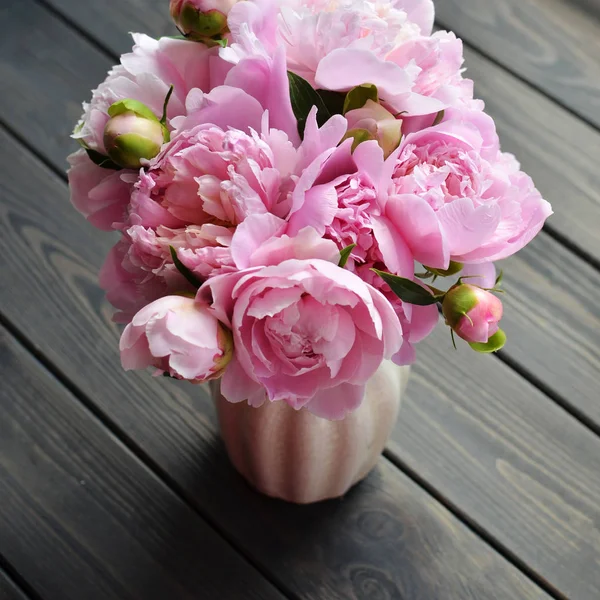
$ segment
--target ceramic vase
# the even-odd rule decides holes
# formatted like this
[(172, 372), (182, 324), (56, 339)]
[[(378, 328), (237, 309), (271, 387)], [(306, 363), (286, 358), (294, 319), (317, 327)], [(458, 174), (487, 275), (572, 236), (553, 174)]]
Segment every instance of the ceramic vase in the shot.
[(256, 489), (264, 494), (290, 502), (305, 504), (342, 496), (354, 485), (367, 476), (378, 460), (395, 425), (409, 374), (409, 367), (399, 367), (386, 360), (367, 384), (364, 401), (358, 409), (339, 421), (329, 421), (315, 416), (305, 409), (295, 410), (284, 402), (266, 402), (259, 408), (250, 407), (246, 402), (231, 404), (220, 395), (218, 382), (213, 382), (211, 389), (218, 413), (222, 437), (231, 461), (240, 474)]

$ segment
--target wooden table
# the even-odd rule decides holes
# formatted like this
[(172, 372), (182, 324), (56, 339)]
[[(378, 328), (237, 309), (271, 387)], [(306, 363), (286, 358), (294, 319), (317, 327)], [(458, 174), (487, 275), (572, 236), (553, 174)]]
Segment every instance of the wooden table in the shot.
[(0, 9), (0, 96), (1, 244), (0, 593), (1, 600), (234, 600), (238, 599), (477, 600), (555, 599), (596, 600), (600, 598), (600, 123), (600, 3), (587, 0), (438, 0), (438, 26), (455, 30), (465, 41), (468, 72), (497, 122), (504, 149), (515, 152), (556, 210), (546, 229), (524, 252), (507, 261), (505, 326), (510, 342), (498, 357), (453, 351), (443, 327), (422, 345), (398, 426), (375, 472), (342, 500), (295, 508), (251, 492), (230, 467), (220, 444), (212, 405), (202, 389), (121, 371), (117, 348), (118, 332), (97, 282), (98, 269), (114, 238), (94, 230), (69, 206), (64, 158), (73, 147), (69, 134), (81, 111), (80, 104), (131, 43), (126, 32), (140, 30), (156, 36), (171, 33), (166, 0), (3, 0)]

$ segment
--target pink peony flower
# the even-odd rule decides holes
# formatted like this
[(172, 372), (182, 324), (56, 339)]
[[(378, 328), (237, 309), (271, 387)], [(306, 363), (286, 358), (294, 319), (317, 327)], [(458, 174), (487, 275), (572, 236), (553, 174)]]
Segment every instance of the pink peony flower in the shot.
[(305, 169), (292, 195), (292, 206), (287, 233), (293, 235), (304, 227), (312, 227), (326, 239), (334, 241), (339, 250), (356, 243), (346, 267), (382, 293), (393, 306), (403, 326), (404, 336), (401, 351), (392, 358), (397, 364), (410, 364), (415, 360), (414, 344), (425, 338), (434, 328), (438, 320), (436, 307), (414, 307), (399, 300), (384, 281), (370, 270), (375, 268), (412, 279), (414, 275), (414, 261), (412, 253), (401, 235), (396, 232), (393, 225), (379, 208), (387, 204), (387, 191), (392, 182), (391, 177), (397, 157), (397, 151), (384, 161), (382, 150), (375, 141), (363, 142), (351, 153), (351, 140), (335, 148), (326, 150)]
[(430, 37), (433, 20), (433, 3), (429, 0), (406, 0), (366, 2), (362, 0), (344, 0), (337, 2), (318, 0), (312, 2), (294, 1), (281, 5), (263, 0), (257, 3), (240, 3), (231, 11), (229, 20), (233, 41), (243, 27), (249, 28), (271, 52), (280, 45), (285, 46), (288, 68), (308, 81), (313, 87), (343, 92), (363, 83), (375, 84), (393, 113), (404, 112), (410, 115), (430, 115), (453, 105), (464, 97), (472, 97), (472, 84), (462, 79), (462, 43), (452, 34), (440, 32)]
[(89, 220), (91, 224), (102, 230), (109, 231), (113, 228), (113, 224), (122, 222), (126, 217), (126, 211), (132, 189), (136, 179), (135, 173), (128, 171), (116, 171), (99, 167), (91, 161), (83, 149), (68, 156), (70, 166), (68, 173), (71, 201), (74, 207)]
[(529, 177), (519, 171), (519, 165), (511, 155), (500, 153), (492, 120), (481, 112), (467, 111), (449, 111), (449, 116), (440, 124), (406, 136), (402, 142), (394, 173), (394, 194), (386, 201), (384, 213), (408, 245), (416, 260), (432, 267), (447, 269), (450, 260), (468, 263), (490, 262), (508, 257), (526, 245), (541, 229), (545, 220), (552, 212), (549, 203), (542, 199)]
[(146, 306), (137, 314), (123, 332), (120, 343), (122, 367), (127, 370), (142, 369), (152, 366), (157, 369), (157, 374), (167, 374), (175, 378), (200, 383), (220, 377), (231, 359), (233, 350), (231, 333), (223, 327), (206, 306), (199, 304), (192, 298), (177, 296), (166, 296)]
[(186, 99), (190, 91), (197, 88), (206, 92), (223, 82), (213, 78), (218, 74), (219, 61), (217, 49), (210, 49), (190, 41), (168, 38), (155, 39), (143, 34), (132, 34), (135, 44), (132, 52), (121, 56), (121, 64), (112, 69), (105, 80), (94, 92), (90, 103), (84, 103), (85, 112), (73, 136), (92, 149), (105, 154), (103, 139), (105, 127), (109, 119), (108, 110), (113, 103), (127, 98), (131, 98), (143, 103), (157, 116), (162, 115), (164, 102), (171, 85), (175, 87), (169, 102), (167, 116), (169, 120), (175, 117), (186, 113)]
[(209, 298), (218, 317), (228, 324), (233, 331), (235, 352), (231, 363), (222, 380), (221, 391), (230, 402), (247, 401), (254, 405), (262, 404), (266, 395), (270, 401), (285, 401), (297, 410), (305, 406), (314, 414), (330, 419), (341, 419), (348, 412), (357, 408), (362, 401), (366, 382), (375, 372), (383, 360), (395, 354), (400, 347), (402, 334), (400, 323), (386, 299), (376, 290), (351, 273), (321, 259), (299, 260), (291, 259), (274, 266), (259, 267), (210, 279), (199, 291), (198, 299)]
[(459, 337), (471, 343), (480, 343), (485, 344), (499, 329), (498, 323), (502, 317), (503, 307), (499, 298), (477, 286), (465, 283), (461, 283), (452, 287), (446, 294), (442, 306), (442, 311), (447, 323)]
[[(105, 128), (109, 120), (108, 109), (114, 103), (129, 97), (143, 103), (157, 116), (162, 116), (163, 107), (170, 85), (174, 85), (174, 91), (169, 102), (167, 114), (169, 120), (187, 113), (186, 99), (190, 90), (198, 88), (209, 92), (212, 86), (221, 83), (225, 75), (224, 62), (220, 61), (217, 49), (208, 49), (194, 42), (164, 38), (157, 40), (143, 34), (133, 34), (135, 45), (132, 52), (121, 57), (121, 64), (112, 69), (103, 83), (93, 93), (91, 102), (84, 104), (85, 113), (72, 136), (85, 146), (106, 156), (107, 151), (104, 144)], [(121, 221), (125, 185), (117, 191), (115, 184), (118, 180), (123, 180), (130, 184), (137, 171), (122, 171), (117, 175), (112, 171), (97, 166), (80, 150), (69, 157), (70, 164), (69, 177), (73, 205), (94, 224), (102, 229), (110, 229), (113, 221)]]

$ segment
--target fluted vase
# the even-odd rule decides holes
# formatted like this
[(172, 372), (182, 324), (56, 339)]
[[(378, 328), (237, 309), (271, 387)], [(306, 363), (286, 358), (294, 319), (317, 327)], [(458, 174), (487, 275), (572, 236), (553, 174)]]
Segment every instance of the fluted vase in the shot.
[(354, 485), (367, 476), (378, 460), (395, 425), (409, 374), (409, 367), (399, 367), (386, 360), (368, 383), (364, 400), (360, 407), (340, 421), (330, 421), (317, 417), (304, 409), (296, 410), (283, 402), (266, 402), (259, 408), (250, 407), (246, 402), (233, 404), (225, 400), (220, 393), (218, 382), (214, 382), (211, 388), (217, 409), (222, 437), (233, 465), (252, 487), (266, 495), (295, 503), (307, 504), (342, 496)]

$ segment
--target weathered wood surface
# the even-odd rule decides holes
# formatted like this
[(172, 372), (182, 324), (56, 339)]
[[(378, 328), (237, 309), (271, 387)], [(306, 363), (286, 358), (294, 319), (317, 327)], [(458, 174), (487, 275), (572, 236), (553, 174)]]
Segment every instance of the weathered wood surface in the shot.
[(28, 598), (16, 585), (8, 576), (4, 571), (0, 570), (0, 600), (28, 600)]
[[(486, 101), (487, 109), (496, 120), (503, 148), (517, 155), (526, 171), (530, 173), (547, 199), (553, 203), (556, 213), (549, 222), (549, 227), (568, 239), (574, 245), (600, 262), (600, 238), (597, 234), (597, 225), (600, 221), (600, 172), (596, 167), (596, 156), (600, 155), (600, 133), (500, 67), (467, 47), (465, 53), (468, 76), (476, 81), (476, 94)], [(101, 4), (88, 5), (74, 0), (47, 0), (55, 7), (74, 21), (93, 38), (104, 43), (114, 57), (131, 49), (130, 31), (143, 31), (155, 36), (172, 34), (172, 29), (163, 0), (131, 0), (125, 3), (118, 0), (107, 0)], [(467, 3), (481, 5), (483, 11), (494, 10), (489, 6), (502, 5), (491, 0), (467, 0)], [(437, 2), (438, 13), (445, 12), (447, 4), (462, 4), (462, 0)], [(600, 77), (595, 80), (600, 91)], [(600, 72), (600, 61), (596, 59), (596, 65)], [(463, 33), (468, 38), (470, 28)], [(96, 87), (98, 79), (90, 85)], [(600, 120), (600, 107), (596, 113)], [(600, 34), (595, 43), (600, 43)]]
[(0, 423), (0, 551), (45, 600), (134, 600), (242, 598), (275, 600), (284, 598), (193, 511), (136, 459), (130, 452), (21, 346), (4, 329), (0, 327), (1, 379), (0, 404), (2, 412)]
[(600, 10), (591, 16), (570, 0), (436, 0), (436, 17), (439, 25), (454, 31), (464, 40), (597, 126), (600, 125)]
[[(96, 271), (112, 239), (90, 229), (69, 207), (64, 186), (4, 133), (0, 143), (5, 186), (2, 190), (4, 245), (0, 294), (4, 314), (93, 401), (191, 503), (227, 529), (235, 543), (300, 597), (365, 598), (374, 592), (389, 598), (536, 598), (544, 595), (384, 460), (378, 473), (342, 502), (300, 510), (261, 498), (248, 490), (232, 472), (215, 440), (214, 416), (208, 399), (187, 387), (120, 372), (116, 347), (118, 332), (109, 321), (109, 311), (96, 284)], [(391, 450), (480, 527), (492, 534), (514, 555), (569, 598), (597, 600), (599, 592), (598, 481), (599, 446), (596, 437), (496, 359), (455, 355), (442, 329), (425, 346)], [(513, 258), (507, 288), (522, 288), (507, 304), (506, 328), (513, 334), (507, 353), (591, 419), (598, 417), (593, 391), (598, 364), (598, 312), (585, 294), (596, 279), (576, 290), (557, 289), (557, 282), (594, 275), (587, 265), (547, 237), (540, 237), (531, 248), (531, 259)], [(111, 61), (37, 4), (27, 0), (0, 10), (7, 32), (0, 42), (0, 73), (10, 93), (0, 97), (1, 117), (55, 167), (61, 168), (69, 145), (65, 138), (80, 113), (79, 103), (102, 78)], [(573, 218), (561, 219), (560, 232), (590, 253), (597, 253), (597, 167), (580, 149), (597, 148), (599, 134), (539, 94), (475, 54), (468, 55), (472, 78), (479, 64), (500, 113), (507, 102), (522, 107), (505, 117), (518, 156), (533, 175), (536, 167), (561, 198), (547, 197)], [(104, 14), (85, 19), (81, 27), (115, 26), (97, 34), (111, 45), (119, 27), (152, 31), (152, 26), (130, 24), (125, 18), (140, 17), (132, 3), (103, 2)], [(555, 171), (560, 149), (551, 134), (559, 126), (578, 159), (564, 173)], [(551, 308), (539, 315), (540, 287), (553, 294)], [(144, 2), (145, 18), (158, 25), (168, 22), (151, 16), (160, 0)], [(44, 40), (44, 57), (21, 39), (29, 35)], [(69, 3), (72, 17), (97, 9), (85, 3)], [(567, 207), (569, 189), (577, 189), (577, 210), (571, 212)], [(561, 335), (573, 328), (579, 342), (561, 344)], [(39, 81), (52, 90), (40, 100)], [(543, 123), (529, 125), (537, 114)]]
[[(330, 599), (365, 598), (370, 586), (392, 597), (451, 599), (539, 598), (545, 596), (407, 478), (382, 460), (379, 473), (341, 502), (300, 509), (263, 498), (249, 490), (230, 467), (221, 447), (217, 444), (213, 405), (201, 388), (151, 378), (144, 374), (126, 374), (119, 368), (117, 347), (118, 331), (110, 321), (109, 310), (96, 283), (97, 269), (109, 242), (108, 237), (88, 227), (66, 204), (66, 186), (5, 135), (0, 133), (0, 162), (11, 155), (11, 173), (21, 173), (29, 166), (29, 179), (15, 175), (13, 185), (0, 192), (3, 208), (2, 229), (10, 233), (0, 242), (1, 249), (12, 248), (13, 260), (3, 263), (0, 290), (9, 320), (148, 456), (189, 501), (221, 526), (236, 543), (298, 596)], [(44, 298), (43, 313), (30, 298)], [(39, 201), (31, 200), (36, 190)]]
[(451, 502), (544, 577), (568, 598), (592, 600), (600, 598), (600, 471), (600, 439), (509, 368), (490, 356), (476, 355), (462, 344), (454, 352), (447, 332), (439, 328), (425, 343), (427, 348), (415, 366), (399, 422), (389, 447), (391, 451), (443, 494)]

